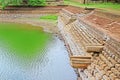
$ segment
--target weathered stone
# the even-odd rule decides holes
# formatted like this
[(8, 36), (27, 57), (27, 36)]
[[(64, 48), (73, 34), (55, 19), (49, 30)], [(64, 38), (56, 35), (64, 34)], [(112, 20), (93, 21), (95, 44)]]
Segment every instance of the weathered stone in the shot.
[(97, 80), (101, 80), (102, 78), (102, 76), (98, 73), (95, 74), (95, 79)]
[(109, 57), (108, 58), (109, 60), (113, 65), (114, 63), (114, 67), (116, 63), (117, 65), (117, 63), (113, 58)]
[(102, 65), (101, 66), (102, 71), (107, 65), (108, 64), (104, 64)]
[(120, 66), (118, 69), (119, 73), (120, 71)]
[(103, 69), (107, 72), (109, 69), (110, 71), (110, 67), (107, 66)]
[(116, 69), (115, 68), (111, 68), (111, 70), (118, 78), (120, 76), (120, 72)]
[[(120, 59), (119, 55), (120, 55), (118, 50), (120, 46), (120, 44), (116, 44), (117, 42), (108, 34), (106, 34), (100, 30), (99, 29), (104, 26), (102, 26), (101, 25), (104, 25), (97, 21), (96, 23), (102, 24), (100, 25), (98, 25), (102, 27), (98, 28), (95, 26), (89, 26), (95, 23), (92, 23), (88, 25), (87, 20), (83, 21), (85, 19), (77, 18), (76, 18), (74, 22), (74, 20), (67, 24), (68, 25), (63, 27), (65, 27), (64, 29), (65, 33), (69, 34), (69, 37), (73, 39), (69, 39), (68, 37), (68, 41), (74, 42), (72, 43), (75, 44), (74, 48), (72, 48), (70, 49), (75, 49), (75, 50), (72, 51), (77, 52), (76, 50), (80, 50), (84, 51), (85, 54), (90, 52), (93, 51), (91, 61), (91, 65), (88, 66), (86, 70), (79, 74), (83, 75), (82, 74), (82, 73), (84, 74), (82, 77), (83, 80), (89, 79), (90, 80), (115, 80), (119, 79), (120, 64)], [(66, 15), (70, 18), (67, 19), (70, 19), (71, 15), (70, 17), (71, 13), (69, 11), (65, 11), (64, 9), (62, 16), (67, 18)], [(100, 42), (100, 46), (103, 46), (104, 43), (104, 47), (103, 49), (99, 48), (98, 47), (98, 42)], [(94, 16), (90, 18), (93, 19), (97, 19), (93, 21), (96, 21), (98, 19), (99, 21), (99, 18), (98, 17), (94, 17), (95, 15)], [(106, 20), (106, 23), (107, 21), (110, 25), (110, 22)], [(97, 50), (99, 51), (94, 52), (96, 51), (95, 50)], [(103, 43), (103, 44), (101, 43), (102, 41)], [(83, 77), (85, 75), (87, 76)], [(106, 25), (108, 26), (107, 23)], [(102, 50), (99, 50), (98, 49), (100, 49)], [(74, 15), (73, 13), (72, 15)], [(79, 17), (78, 15), (77, 17)], [(99, 53), (96, 53), (97, 52)]]
[(103, 78), (105, 80), (110, 80), (110, 78), (108, 76), (104, 75)]
[(108, 76), (113, 72), (110, 70), (106, 72), (107, 77)]
[(117, 78), (113, 73), (109, 75), (109, 76), (111, 80), (115, 80)]
[(96, 80), (95, 77), (91, 77), (88, 79), (92, 80)]
[(116, 69), (120, 68), (120, 64), (115, 64), (115, 68), (118, 68)]
[(118, 56), (115, 56), (115, 60), (117, 61), (119, 59)]

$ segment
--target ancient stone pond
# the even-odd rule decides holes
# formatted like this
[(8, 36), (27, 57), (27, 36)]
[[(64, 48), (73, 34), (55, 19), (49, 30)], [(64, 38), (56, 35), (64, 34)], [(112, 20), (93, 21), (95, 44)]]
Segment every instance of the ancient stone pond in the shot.
[(76, 80), (76, 76), (77, 77), (72, 67), (70, 66), (69, 61), (68, 53), (67, 52), (63, 42), (57, 37), (49, 33), (45, 32), (44, 32), (42, 28), (26, 24), (8, 23), (0, 23), (0, 79), (3, 80), (44, 80)]

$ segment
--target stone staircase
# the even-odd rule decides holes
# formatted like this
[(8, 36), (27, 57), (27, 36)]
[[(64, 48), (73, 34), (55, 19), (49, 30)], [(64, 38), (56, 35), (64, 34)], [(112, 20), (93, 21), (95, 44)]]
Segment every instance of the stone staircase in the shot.
[[(73, 67), (78, 69), (79, 77), (78, 75), (78, 80), (120, 80), (120, 42), (107, 34), (101, 31), (97, 28), (91, 26), (84, 22), (78, 18), (75, 19), (76, 14), (72, 14), (72, 13), (65, 10), (63, 10), (59, 19), (62, 22), (58, 22), (61, 27), (60, 31), (63, 37), (66, 44), (66, 46), (69, 50), (70, 56), (70, 60), (71, 64)], [(89, 53), (90, 56), (88, 60), (87, 58)], [(73, 18), (73, 20), (71, 16), (75, 16)]]
[(86, 69), (88, 66), (89, 65), (91, 64), (91, 56), (89, 55), (85, 55), (83, 56), (70, 56), (70, 62), (73, 68), (79, 68)]
[(74, 33), (75, 31), (77, 35), (78, 33), (79, 37), (77, 38), (81, 38), (78, 40), (81, 40), (81, 45), (83, 45), (86, 51), (89, 52), (101, 52), (103, 47), (103, 44), (100, 43), (93, 35), (94, 34), (92, 34), (89, 32), (88, 32), (86, 27), (81, 24), (77, 24), (80, 22), (76, 22), (74, 28)]

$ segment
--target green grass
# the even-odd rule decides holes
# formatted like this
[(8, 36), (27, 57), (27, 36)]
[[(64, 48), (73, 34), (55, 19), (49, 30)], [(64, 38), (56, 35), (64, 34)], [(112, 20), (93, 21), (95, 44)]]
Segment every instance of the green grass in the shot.
[[(2, 9), (6, 9), (4, 8), (10, 5), (15, 6), (17, 6), (22, 5), (23, 1), (24, 0), (0, 0), (0, 4), (2, 7)], [(27, 3), (27, 5), (34, 6), (46, 6), (46, 0), (28, 0)]]
[(48, 15), (42, 16), (39, 18), (42, 20), (49, 20), (56, 21), (58, 19), (58, 15), (56, 15), (50, 14), (52, 15)]
[(39, 20), (42, 21), (49, 22), (53, 24), (56, 24), (58, 19), (58, 15), (54, 14), (48, 14), (50, 15), (45, 15), (40, 17)]
[(41, 28), (38, 27), (38, 28), (34, 26), (34, 27), (30, 25), (24, 24), (23, 26), (23, 24), (7, 23), (0, 23), (0, 43), (4, 43), (3, 44), (2, 48), (4, 46), (9, 50), (12, 52), (8, 52), (12, 54), (15, 53), (15, 55), (21, 58), (26, 59), (33, 59), (33, 57), (37, 56), (37, 54), (42, 52), (43, 48), (44, 50), (47, 44), (50, 39), (50, 34), (43, 32)]
[(66, 5), (70, 5), (78, 7), (86, 7), (93, 8), (106, 9), (119, 10), (120, 10), (120, 4), (114, 3), (92, 3), (86, 4), (82, 4), (73, 0), (64, 0), (64, 2)]

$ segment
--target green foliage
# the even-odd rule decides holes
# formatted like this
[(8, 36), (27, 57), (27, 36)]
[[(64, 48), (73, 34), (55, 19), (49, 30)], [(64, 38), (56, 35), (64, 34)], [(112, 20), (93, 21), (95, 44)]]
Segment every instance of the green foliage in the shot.
[(45, 22), (51, 23), (56, 26), (58, 18), (58, 15), (56, 14), (50, 14), (42, 16), (38, 19), (42, 22), (42, 21)]
[(2, 8), (3, 9), (10, 4), (18, 5), (23, 2), (21, 1), (23, 0), (0, 0), (0, 1)]
[(107, 9), (120, 10), (120, 4), (114, 3), (109, 3), (111, 2), (105, 3), (92, 3), (82, 4), (73, 0), (64, 0), (64, 2), (66, 5), (70, 5), (80, 7), (84, 7), (82, 8), (87, 7), (92, 8), (90, 7), (94, 8), (105, 9)]
[(23, 2), (21, 1), (23, 0), (0, 0), (0, 2), (3, 10), (7, 5), (11, 4), (14, 4), (18, 5)]
[(41, 16), (40, 19), (49, 20), (57, 20), (58, 16), (59, 15), (54, 15), (50, 14), (52, 15)]
[(45, 6), (45, 4), (46, 0), (29, 0), (28, 4), (32, 6)]
[[(0, 0), (0, 4), (2, 7), (3, 10), (6, 6), (11, 5), (24, 5), (23, 2), (23, 0)], [(36, 6), (45, 6), (46, 0), (28, 0), (28, 4), (25, 5)]]

